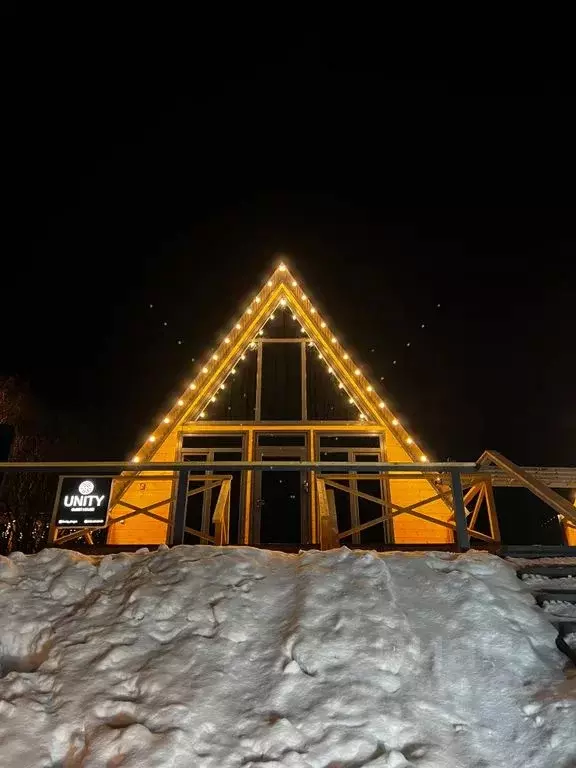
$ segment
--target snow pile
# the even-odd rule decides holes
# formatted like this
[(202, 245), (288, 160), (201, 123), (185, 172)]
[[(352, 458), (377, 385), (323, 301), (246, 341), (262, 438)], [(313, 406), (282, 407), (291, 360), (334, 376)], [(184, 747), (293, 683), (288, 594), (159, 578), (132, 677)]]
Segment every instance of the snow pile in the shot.
[(142, 768), (162, 766), (173, 768), (360, 768), (487, 768), (491, 766), (568, 768), (576, 764), (576, 698), (563, 680), (565, 658), (555, 649), (555, 630), (535, 607), (512, 566), (491, 555), (476, 553), (458, 556), (445, 553), (379, 555), (342, 550), (293, 555), (249, 549), (196, 546), (92, 558), (65, 551), (46, 550), (37, 555), (0, 558), (0, 766), (14, 768)]

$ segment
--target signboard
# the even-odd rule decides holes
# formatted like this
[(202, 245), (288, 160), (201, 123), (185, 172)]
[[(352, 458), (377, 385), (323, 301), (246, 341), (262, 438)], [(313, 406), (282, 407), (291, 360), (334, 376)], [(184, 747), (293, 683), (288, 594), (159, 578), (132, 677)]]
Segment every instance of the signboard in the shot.
[(60, 484), (55, 506), (55, 526), (59, 528), (102, 527), (106, 525), (113, 478), (109, 477), (92, 477), (64, 476), (60, 479)]

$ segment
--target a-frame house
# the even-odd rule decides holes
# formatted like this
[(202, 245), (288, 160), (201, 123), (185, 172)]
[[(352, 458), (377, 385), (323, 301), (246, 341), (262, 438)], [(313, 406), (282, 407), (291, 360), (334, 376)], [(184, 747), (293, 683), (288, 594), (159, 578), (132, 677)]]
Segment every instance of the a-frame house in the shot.
[[(198, 366), (195, 377), (132, 458), (132, 462), (270, 460), (422, 462), (424, 468), (428, 458), (391, 409), (376, 383), (367, 378), (360, 362), (350, 356), (314, 303), (310, 294), (284, 263), (279, 263), (259, 291), (241, 310), (217, 346)], [(259, 473), (246, 470), (234, 474), (231, 487), (230, 543), (262, 545), (317, 544), (317, 498), (313, 476), (309, 472)], [(123, 517), (130, 508), (152, 508), (154, 516), (138, 514), (109, 527), (107, 543), (116, 545), (165, 543), (175, 494), (166, 491), (172, 474), (159, 473), (153, 477), (133, 474), (118, 486), (109, 518)], [(347, 487), (354, 486), (355, 494), (336, 492), (335, 501), (340, 531), (349, 529), (383, 513), (368, 507), (361, 492), (387, 500), (398, 507), (408, 507), (433, 496), (438, 490), (429, 478), (414, 474), (396, 478), (392, 475), (342, 482)], [(422, 516), (402, 514), (342, 540), (343, 544), (360, 545), (368, 543), (446, 544), (453, 541), (453, 531), (446, 525), (453, 513), (444, 497), (427, 503)], [(201, 535), (189, 537), (191, 543), (203, 543), (202, 534), (209, 536), (213, 504), (208, 493), (189, 497), (188, 525)]]

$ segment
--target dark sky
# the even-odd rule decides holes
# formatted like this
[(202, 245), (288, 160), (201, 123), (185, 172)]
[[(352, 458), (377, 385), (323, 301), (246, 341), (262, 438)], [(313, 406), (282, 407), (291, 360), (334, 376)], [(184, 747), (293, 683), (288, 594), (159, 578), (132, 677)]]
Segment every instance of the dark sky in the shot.
[(563, 84), (542, 81), (514, 83), (387, 82), (375, 73), (324, 73), (306, 76), (192, 82), (178, 100), (97, 95), (79, 100), (75, 92), (48, 88), (46, 81), (8, 98), (3, 177), (0, 374), (18, 374), (29, 381), (37, 398), (52, 411), (69, 413), (87, 458), (123, 458), (131, 453), (193, 371), (192, 357), (199, 358), (274, 264), (274, 253), (284, 251), (343, 340), (379, 379), (402, 416), (435, 457), (473, 460), (486, 448), (496, 448), (519, 463), (571, 465), (576, 462), (576, 404), (573, 397), (576, 282), (571, 129)]

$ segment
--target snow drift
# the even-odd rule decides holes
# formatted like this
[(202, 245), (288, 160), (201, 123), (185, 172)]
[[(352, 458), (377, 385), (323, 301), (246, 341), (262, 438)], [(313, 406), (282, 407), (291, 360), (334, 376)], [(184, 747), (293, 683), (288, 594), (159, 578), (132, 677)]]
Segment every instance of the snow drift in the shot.
[(568, 768), (576, 765), (576, 701), (562, 684), (565, 659), (555, 648), (555, 630), (539, 612), (511, 566), (496, 557), (479, 553), (381, 554), (343, 550), (292, 555), (247, 548), (181, 547), (92, 558), (54, 549), (31, 556), (16, 554), (0, 560), (0, 765), (15, 768), (179, 767), (224, 768), (326, 768), (477, 767)]

